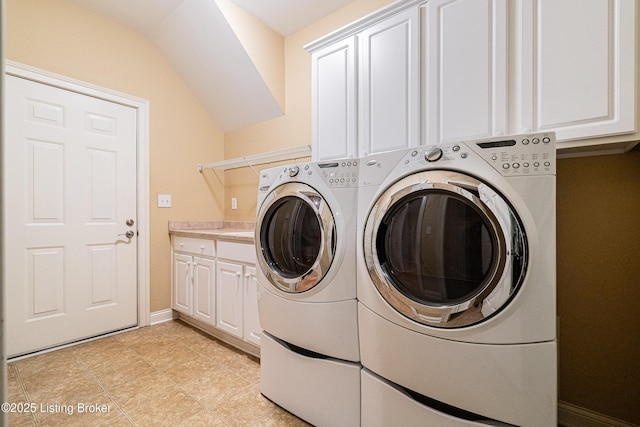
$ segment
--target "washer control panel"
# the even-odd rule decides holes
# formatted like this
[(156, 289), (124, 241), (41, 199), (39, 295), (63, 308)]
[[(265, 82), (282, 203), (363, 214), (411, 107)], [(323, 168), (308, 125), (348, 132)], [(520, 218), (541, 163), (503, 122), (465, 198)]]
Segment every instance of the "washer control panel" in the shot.
[[(556, 144), (554, 132), (525, 134), (496, 137), (480, 140), (464, 142), (464, 146), (473, 150), (504, 176), (531, 175), (547, 175), (556, 173)], [(455, 145), (451, 149), (462, 151), (463, 144)]]
[(312, 164), (317, 168), (319, 174), (323, 177), (325, 181), (330, 187), (337, 188), (350, 188), (358, 186), (358, 181), (359, 161), (356, 159), (350, 159), (346, 160), (341, 160), (333, 162), (320, 162)]
[[(417, 147), (408, 151), (400, 162), (399, 167), (406, 169), (425, 167), (432, 167), (438, 164), (445, 164), (451, 162), (461, 162), (455, 165), (460, 166), (475, 159), (481, 158), (504, 176), (556, 175), (556, 145), (555, 132), (502, 136), (484, 139), (421, 147)], [(380, 163), (378, 159), (365, 160), (365, 165)]]

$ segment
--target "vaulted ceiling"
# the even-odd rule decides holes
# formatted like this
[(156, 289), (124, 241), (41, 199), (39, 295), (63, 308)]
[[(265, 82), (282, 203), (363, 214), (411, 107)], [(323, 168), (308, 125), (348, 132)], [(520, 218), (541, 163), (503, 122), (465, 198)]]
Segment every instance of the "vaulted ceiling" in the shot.
[[(283, 114), (283, 107), (278, 102), (240, 41), (216, 0), (69, 0), (74, 3), (141, 33), (147, 35), (225, 132), (274, 118)], [(230, 0), (259, 19), (276, 32), (285, 37), (344, 6), (354, 0)]]

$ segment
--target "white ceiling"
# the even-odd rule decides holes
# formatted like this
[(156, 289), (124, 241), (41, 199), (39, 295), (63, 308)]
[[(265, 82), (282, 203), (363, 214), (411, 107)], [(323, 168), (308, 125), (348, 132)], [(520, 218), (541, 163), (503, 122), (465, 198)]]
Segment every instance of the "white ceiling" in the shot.
[[(224, 131), (236, 129), (280, 116), (284, 113), (214, 0), (69, 0), (76, 4), (149, 37)], [(344, 6), (354, 0), (231, 0), (283, 36), (291, 34)]]
[[(230, 0), (256, 17), (282, 36), (288, 36), (354, 1), (355, 0)], [(185, 0), (69, 0), (106, 17), (145, 34), (149, 34)], [(216, 0), (201, 0), (212, 2)]]
[(91, 0), (70, 0), (70, 1), (101, 15), (107, 19), (112, 20), (146, 35), (150, 35), (184, 0)]
[(275, 31), (284, 36), (288, 36), (354, 1), (355, 0), (230, 0), (257, 17)]

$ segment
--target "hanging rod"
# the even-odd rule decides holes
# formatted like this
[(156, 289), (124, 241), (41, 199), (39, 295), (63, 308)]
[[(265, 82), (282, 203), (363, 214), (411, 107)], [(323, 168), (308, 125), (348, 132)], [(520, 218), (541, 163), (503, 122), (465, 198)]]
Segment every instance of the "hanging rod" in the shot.
[(294, 159), (311, 156), (311, 145), (305, 145), (296, 147), (279, 150), (257, 154), (220, 161), (198, 164), (198, 168), (201, 173), (204, 169), (226, 170), (244, 167), (252, 167), (255, 165)]

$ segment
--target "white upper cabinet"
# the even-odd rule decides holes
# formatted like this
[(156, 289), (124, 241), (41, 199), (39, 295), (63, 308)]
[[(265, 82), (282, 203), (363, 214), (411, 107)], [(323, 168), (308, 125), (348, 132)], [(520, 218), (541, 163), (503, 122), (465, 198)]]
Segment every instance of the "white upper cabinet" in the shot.
[(458, 141), (462, 139), (481, 138), (507, 133), (507, 100), (508, 90), (507, 81), (507, 9), (506, 0), (430, 0), (422, 6), (423, 37), (422, 62), (423, 77), (422, 114), (425, 121), (422, 144)]
[(305, 46), (312, 55), (312, 157), (314, 161), (351, 158), (392, 149), (420, 145), (420, 26), (419, 5), (425, 0), (401, 0)]
[(358, 63), (359, 123), (359, 147), (358, 154), (363, 155), (420, 145), (420, 117), (419, 113), (420, 97), (419, 85), (420, 59), (420, 22), (419, 9), (415, 7), (385, 20), (366, 29), (357, 35), (359, 59)]
[[(636, 130), (636, 105), (635, 0), (519, 0), (514, 3), (516, 24), (512, 36), (516, 42), (513, 47), (515, 85), (512, 100), (513, 131), (556, 131), (559, 149), (601, 143), (597, 138), (620, 134), (633, 134)], [(586, 138), (594, 139), (590, 141), (580, 140)]]
[(356, 96), (355, 37), (349, 37), (314, 53), (312, 65), (312, 100), (313, 108), (312, 131), (313, 135), (312, 146), (312, 154), (315, 160), (326, 160), (356, 157), (357, 153), (356, 147), (357, 141)]
[(640, 138), (636, 128), (637, 105), (636, 0), (400, 0), (305, 47), (312, 53), (313, 75), (313, 159), (317, 161), (354, 157), (393, 149), (524, 132), (555, 131), (559, 149), (569, 154), (586, 151), (619, 152), (630, 149)]

